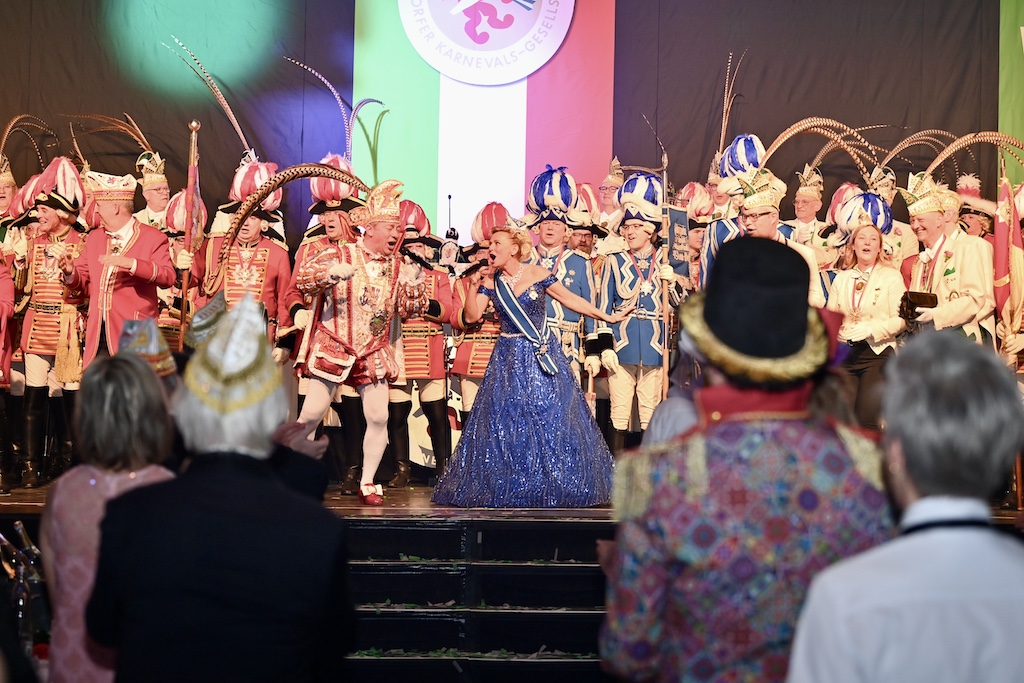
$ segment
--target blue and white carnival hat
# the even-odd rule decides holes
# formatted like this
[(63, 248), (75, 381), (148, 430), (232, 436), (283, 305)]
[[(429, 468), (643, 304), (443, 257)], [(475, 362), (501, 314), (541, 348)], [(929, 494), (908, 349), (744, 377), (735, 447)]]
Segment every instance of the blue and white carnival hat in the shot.
[(889, 205), (882, 196), (871, 192), (863, 192), (853, 196), (844, 203), (836, 214), (838, 231), (849, 237), (856, 228), (866, 225), (875, 225), (884, 236), (892, 231), (892, 213)]
[(759, 138), (752, 134), (740, 134), (723, 152), (719, 164), (719, 170), (722, 178), (734, 177), (738, 175), (748, 174), (760, 168), (766, 150)]
[(617, 196), (619, 203), (622, 207), (624, 212), (622, 220), (623, 225), (628, 220), (642, 220), (649, 226), (648, 231), (653, 234), (660, 228), (662, 220), (663, 187), (661, 179), (656, 175), (644, 172), (637, 172), (630, 176), (619, 190)]
[(554, 168), (550, 165), (546, 165), (546, 170), (536, 176), (532, 182), (527, 202), (527, 208), (529, 212), (522, 220), (528, 228), (545, 220), (556, 220), (572, 226), (570, 214), (576, 204), (578, 195), (575, 179), (566, 172), (566, 167)]

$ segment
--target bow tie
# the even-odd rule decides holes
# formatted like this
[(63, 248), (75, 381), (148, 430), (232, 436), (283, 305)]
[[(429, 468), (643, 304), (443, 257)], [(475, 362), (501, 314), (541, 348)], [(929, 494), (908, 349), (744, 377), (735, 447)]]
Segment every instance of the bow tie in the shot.
[(929, 263), (935, 256), (926, 249), (926, 250), (919, 253), (918, 257), (921, 262), (925, 264)]

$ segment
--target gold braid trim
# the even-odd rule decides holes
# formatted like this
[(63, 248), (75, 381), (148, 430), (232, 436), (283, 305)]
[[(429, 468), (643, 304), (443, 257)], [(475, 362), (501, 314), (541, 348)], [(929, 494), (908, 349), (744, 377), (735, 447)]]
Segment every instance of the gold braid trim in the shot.
[(855, 468), (863, 479), (879, 490), (883, 489), (882, 474), (882, 454), (878, 445), (871, 439), (842, 424), (836, 424), (837, 434), (849, 453)]
[(709, 490), (709, 477), (707, 467), (706, 444), (702, 435), (695, 433), (686, 443), (687, 448), (686, 459), (686, 499), (692, 503), (706, 495)]
[(661, 445), (651, 449), (645, 449), (630, 453), (616, 462), (613, 474), (612, 503), (615, 516), (618, 521), (626, 521), (640, 517), (647, 508), (653, 495), (653, 487), (651, 479), (656, 457), (666, 450)]
[(809, 378), (827, 362), (828, 342), (824, 325), (814, 308), (808, 308), (807, 330), (803, 347), (792, 355), (781, 358), (761, 358), (748, 355), (732, 349), (719, 340), (706, 324), (703, 314), (705, 296), (703, 292), (692, 294), (679, 309), (680, 323), (708, 360), (729, 375), (745, 377), (755, 382), (787, 382)]
[(77, 323), (78, 311), (74, 305), (63, 304), (59, 319), (59, 335), (54, 364), (55, 379), (60, 382), (67, 383), (72, 383), (81, 381), (83, 370)]

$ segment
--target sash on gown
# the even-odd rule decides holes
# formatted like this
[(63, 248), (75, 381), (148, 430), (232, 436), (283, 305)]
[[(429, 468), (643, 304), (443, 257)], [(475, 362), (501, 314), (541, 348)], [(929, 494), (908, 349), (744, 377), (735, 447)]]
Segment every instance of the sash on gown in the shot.
[(543, 371), (552, 375), (557, 374), (558, 368), (550, 354), (547, 341), (548, 335), (546, 320), (539, 331), (529, 318), (517, 299), (511, 286), (499, 276), (495, 280), (495, 293), (498, 300), (515, 326), (533, 346), (536, 357)]

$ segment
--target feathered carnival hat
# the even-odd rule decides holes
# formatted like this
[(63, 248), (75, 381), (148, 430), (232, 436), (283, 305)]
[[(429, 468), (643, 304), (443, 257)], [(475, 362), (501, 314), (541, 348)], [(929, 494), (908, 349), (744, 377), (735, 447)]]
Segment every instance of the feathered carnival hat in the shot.
[(30, 212), (34, 215), (34, 200), (39, 191), (42, 174), (35, 174), (19, 189), (15, 193), (7, 213), (17, 219), (20, 219)]
[(806, 303), (810, 274), (806, 263), (797, 252), (776, 241), (736, 239), (725, 243), (720, 250), (704, 291), (692, 294), (679, 308), (679, 317), (682, 328), (705, 359), (731, 378), (762, 384), (789, 383), (809, 379), (828, 362), (829, 348), (827, 329), (820, 315)]
[(817, 168), (813, 168), (809, 165), (805, 163), (804, 172), (797, 172), (800, 183), (796, 191), (796, 196), (803, 196), (818, 200), (822, 198), (824, 182), (821, 174)]
[(631, 220), (639, 220), (645, 223), (644, 229), (651, 234), (657, 232), (661, 225), (662, 215), (663, 188), (661, 179), (653, 173), (639, 172), (630, 176), (619, 190), (616, 198), (623, 209), (622, 225)]
[(184, 341), (187, 346), (193, 349), (199, 348), (204, 342), (208, 340), (227, 311), (227, 304), (223, 288), (215, 294), (206, 304), (195, 312), (189, 325), (186, 330)]
[(688, 201), (687, 212), (688, 223), (692, 226), (703, 226), (711, 221), (714, 210), (714, 202), (710, 193), (705, 186), (695, 182), (690, 182), (681, 191), (682, 196)]
[[(56, 157), (48, 165), (40, 175), (33, 190), (31, 200), (34, 205), (42, 205), (58, 210), (63, 210), (73, 216), (77, 216), (84, 200), (84, 187), (82, 179), (77, 168), (71, 160), (66, 157)], [(134, 195), (134, 185), (132, 189)]]
[(867, 189), (871, 192), (878, 194), (891, 203), (897, 192), (897, 178), (895, 172), (889, 166), (879, 167), (876, 166), (865, 179)]
[(10, 167), (10, 163), (7, 157), (0, 153), (0, 184), (8, 184), (17, 185)]
[(398, 223), (400, 218), (400, 198), (402, 191), (403, 184), (396, 180), (385, 180), (370, 190), (366, 198), (366, 205), (352, 209), (350, 213), (353, 222), (357, 225), (365, 227), (376, 222), (387, 222)]
[(892, 213), (889, 204), (879, 194), (863, 192), (854, 195), (845, 202), (838, 211), (836, 217), (838, 230), (848, 236), (856, 229), (862, 226), (871, 225), (876, 227), (884, 235), (889, 233), (892, 228)]
[(930, 175), (923, 171), (908, 176), (907, 188), (898, 188), (907, 205), (909, 215), (913, 217), (925, 213), (934, 211), (941, 212), (947, 208), (950, 199), (943, 196), (947, 191), (945, 187), (936, 184)]
[[(181, 190), (170, 199), (167, 207), (165, 233), (170, 238), (184, 236), (187, 231), (187, 215), (186, 190)], [(208, 211), (201, 198), (197, 198), (196, 204), (199, 214), (193, 216), (194, 225), (199, 229), (207, 223), (208, 217)]]
[(136, 178), (130, 174), (119, 176), (88, 170), (83, 179), (86, 188), (94, 201), (133, 201), (137, 184)]
[[(316, 215), (329, 211), (343, 211), (348, 212), (365, 203), (358, 197), (358, 190), (338, 180), (321, 177), (315, 177), (310, 179), (310, 189), (314, 202), (308, 209), (310, 214)], [(343, 157), (337, 154), (329, 154), (321, 159), (320, 163), (352, 174), (351, 164)]]
[(785, 197), (787, 189), (786, 184), (778, 178), (768, 168), (763, 168), (724, 179), (719, 186), (719, 191), (727, 191), (732, 195), (738, 194), (732, 188), (737, 186), (744, 199), (742, 206), (747, 210), (763, 207), (770, 207), (778, 211), (781, 200)]
[(136, 167), (141, 174), (141, 183), (144, 190), (153, 185), (168, 182), (165, 173), (165, 160), (161, 158), (158, 152), (152, 151), (144, 151), (138, 158), (136, 162)]
[(606, 223), (598, 223), (601, 212), (601, 206), (600, 201), (593, 187), (588, 183), (577, 183), (577, 202), (574, 208), (572, 221), (574, 229), (584, 229), (589, 231), (599, 238), (604, 237), (608, 234)]
[(139, 320), (125, 320), (118, 346), (117, 354), (132, 354), (140, 357), (148, 364), (161, 379), (175, 374), (177, 370), (174, 359), (164, 337), (158, 329), (156, 322), (153, 318), (149, 317)]
[(618, 188), (622, 186), (625, 180), (624, 175), (619, 161), (616, 155), (611, 161), (609, 165), (609, 173), (602, 181), (601, 186), (605, 186)]
[(533, 179), (527, 201), (528, 215), (521, 220), (528, 228), (546, 220), (555, 220), (570, 225), (569, 215), (577, 201), (576, 180), (566, 172), (566, 167), (554, 168), (548, 164), (545, 171), (539, 174)]
[(247, 295), (224, 315), (207, 341), (199, 347), (186, 367), (184, 378), (186, 388), (203, 404), (218, 414), (225, 415), (256, 405), (265, 399), (281, 385), (281, 371), (273, 359), (266, 331), (266, 325), (260, 305)]
[(502, 226), (507, 224), (510, 218), (509, 212), (500, 202), (490, 202), (475, 216), (470, 233), (474, 243), (481, 246), (488, 246), (492, 229), (497, 226)]
[[(240, 164), (235, 172), (228, 196), (229, 202), (219, 207), (219, 211), (225, 214), (234, 214), (247, 197), (252, 194), (278, 171), (277, 163), (270, 162), (259, 162), (254, 151), (250, 149), (244, 153)], [(253, 213), (259, 219), (274, 223), (282, 220), (282, 215), (277, 210), (281, 203), (284, 189), (278, 188), (267, 196)]]
[(404, 199), (400, 203), (400, 210), (399, 223), (404, 229), (404, 235), (402, 243), (407, 245), (422, 244), (435, 249), (439, 247), (444, 243), (431, 233), (431, 224), (422, 207), (418, 203)]
[(956, 191), (960, 196), (962, 204), (960, 211), (961, 215), (967, 213), (993, 218), (997, 210), (996, 202), (982, 198), (980, 193), (981, 185), (980, 180), (975, 174), (966, 174), (959, 177), (957, 181)]
[(722, 179), (744, 174), (748, 174), (760, 168), (762, 159), (766, 150), (757, 135), (743, 134), (736, 137), (732, 143), (722, 153), (719, 165), (719, 173)]

